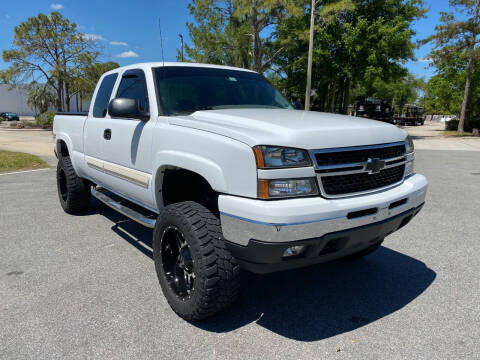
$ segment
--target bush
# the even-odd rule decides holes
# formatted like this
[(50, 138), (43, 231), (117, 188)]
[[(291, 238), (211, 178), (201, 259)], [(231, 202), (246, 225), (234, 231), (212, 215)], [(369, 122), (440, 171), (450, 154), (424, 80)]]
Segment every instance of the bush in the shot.
[[(476, 120), (466, 121), (464, 127), (464, 131), (467, 132), (472, 132), (473, 128), (475, 128), (480, 129), (480, 118)], [(447, 121), (445, 124), (445, 130), (450, 131), (457, 131), (459, 120), (457, 119), (452, 119), (454, 120)]]
[(43, 128), (48, 128), (52, 127), (55, 114), (56, 114), (55, 111), (48, 111), (44, 113), (43, 113), (36, 117), (35, 116), (35, 121), (36, 125), (40, 126)]

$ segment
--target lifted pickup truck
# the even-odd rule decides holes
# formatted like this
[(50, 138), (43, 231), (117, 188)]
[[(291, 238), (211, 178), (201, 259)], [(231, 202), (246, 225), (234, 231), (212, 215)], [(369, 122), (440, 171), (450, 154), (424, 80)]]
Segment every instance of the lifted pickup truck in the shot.
[(257, 73), (243, 69), (187, 63), (149, 63), (123, 67), (104, 74), (98, 84), (88, 114), (57, 114), (54, 123), (55, 150), (58, 157), (57, 180), (60, 204), (67, 213), (81, 213), (89, 207), (91, 195), (135, 221), (153, 229), (153, 248), (155, 268), (163, 293), (174, 311), (186, 320), (195, 321), (213, 315), (233, 302), (239, 293), (241, 269), (261, 273), (291, 269), (341, 258), (358, 258), (378, 249), (386, 236), (406, 225), (420, 210), (425, 200), (427, 185), (425, 177), (414, 172), (414, 147), (406, 132), (390, 124), (355, 117), (295, 110), (279, 92)]

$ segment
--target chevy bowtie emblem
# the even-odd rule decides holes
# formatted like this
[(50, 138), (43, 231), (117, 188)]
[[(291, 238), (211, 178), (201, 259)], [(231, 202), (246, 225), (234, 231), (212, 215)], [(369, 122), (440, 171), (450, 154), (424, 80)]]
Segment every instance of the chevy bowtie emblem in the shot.
[(374, 174), (379, 173), (383, 168), (384, 170), (386, 162), (387, 161), (376, 158), (368, 158), (365, 170), (368, 171), (369, 174)]

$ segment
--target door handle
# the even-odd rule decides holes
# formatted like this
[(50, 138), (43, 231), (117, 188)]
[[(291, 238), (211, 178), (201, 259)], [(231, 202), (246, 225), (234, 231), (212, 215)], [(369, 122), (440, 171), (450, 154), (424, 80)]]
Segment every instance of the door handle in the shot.
[(105, 128), (104, 133), (103, 135), (104, 139), (109, 140), (111, 139), (111, 135), (112, 135), (111, 129), (106, 129)]

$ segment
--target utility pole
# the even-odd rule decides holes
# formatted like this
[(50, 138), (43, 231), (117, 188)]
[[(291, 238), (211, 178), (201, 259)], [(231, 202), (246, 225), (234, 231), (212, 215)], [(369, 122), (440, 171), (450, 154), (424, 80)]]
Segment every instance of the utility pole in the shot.
[(184, 46), (183, 35), (181, 34), (179, 34), (179, 36), (181, 40), (181, 62), (184, 62)]
[(314, 13), (316, 4), (316, 0), (312, 0), (311, 9), (310, 29), (308, 58), (307, 77), (306, 93), (305, 100), (305, 111), (310, 111), (311, 88), (312, 66), (313, 50), (314, 28)]

